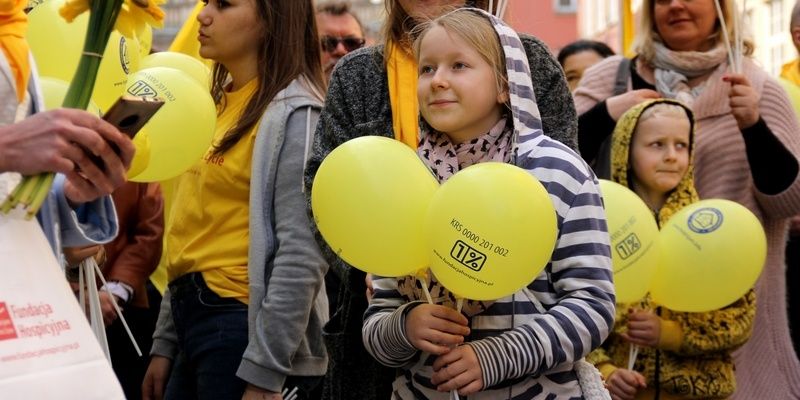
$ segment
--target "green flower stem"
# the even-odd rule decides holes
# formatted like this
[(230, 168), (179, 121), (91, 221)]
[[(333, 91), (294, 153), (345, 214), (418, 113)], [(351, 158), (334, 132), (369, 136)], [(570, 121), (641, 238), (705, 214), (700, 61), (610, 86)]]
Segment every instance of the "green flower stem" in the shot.
[(27, 213), (26, 218), (30, 219), (30, 218), (34, 217), (48, 196), (55, 176), (54, 174), (50, 173), (49, 174), (41, 175), (42, 177), (34, 192), (31, 202), (27, 208)]

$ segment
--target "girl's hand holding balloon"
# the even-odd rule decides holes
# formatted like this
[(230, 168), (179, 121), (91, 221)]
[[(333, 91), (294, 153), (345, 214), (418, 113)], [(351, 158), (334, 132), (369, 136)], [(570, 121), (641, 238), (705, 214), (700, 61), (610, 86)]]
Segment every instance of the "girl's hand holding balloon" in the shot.
[(416, 349), (433, 354), (441, 355), (447, 353), (455, 346), (464, 342), (464, 337), (470, 333), (467, 318), (455, 310), (441, 305), (429, 304), (420, 304), (412, 309), (406, 316), (405, 323), (405, 329), (408, 340)]
[(606, 381), (607, 388), (613, 400), (633, 400), (640, 389), (646, 388), (646, 381), (643, 375), (635, 371), (620, 368), (610, 374)]
[(467, 396), (483, 389), (484, 384), (482, 378), (482, 372), (478, 358), (473, 348), (469, 345), (463, 345), (455, 348), (443, 355), (439, 356), (433, 364), (434, 373), (430, 381), (437, 386), (437, 390), (444, 392), (454, 390), (458, 391), (458, 395)]
[(623, 338), (629, 342), (640, 346), (653, 347), (657, 347), (661, 334), (661, 318), (651, 311), (637, 310), (629, 312), (628, 323), (628, 329), (627, 333), (622, 334)]

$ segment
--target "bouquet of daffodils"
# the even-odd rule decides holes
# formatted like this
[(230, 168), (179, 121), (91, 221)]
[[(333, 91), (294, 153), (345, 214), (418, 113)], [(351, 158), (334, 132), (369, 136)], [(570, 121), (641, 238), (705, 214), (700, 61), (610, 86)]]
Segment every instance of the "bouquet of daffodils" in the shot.
[[(102, 58), (111, 33), (115, 29), (119, 30), (124, 36), (133, 37), (137, 25), (144, 23), (161, 28), (164, 14), (158, 6), (166, 0), (67, 0), (60, 10), (61, 16), (70, 23), (79, 15), (86, 11), (90, 11), (87, 33), (78, 67), (70, 84), (62, 106), (68, 108), (86, 109), (89, 104)], [(28, 218), (34, 217), (49, 193), (54, 177), (53, 172), (24, 177), (20, 183), (0, 206), (1, 212), (6, 213), (20, 204), (26, 209)]]

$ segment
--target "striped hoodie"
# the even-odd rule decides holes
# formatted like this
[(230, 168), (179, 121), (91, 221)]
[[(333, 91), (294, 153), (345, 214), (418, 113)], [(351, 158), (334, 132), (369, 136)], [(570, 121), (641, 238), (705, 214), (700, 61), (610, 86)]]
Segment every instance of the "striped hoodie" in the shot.
[[(607, 227), (596, 178), (583, 160), (565, 145), (544, 135), (531, 83), (528, 63), (521, 41), (514, 31), (497, 18), (476, 10), (486, 16), (494, 26), (505, 53), (513, 127), (512, 163), (532, 174), (542, 183), (549, 194), (557, 214), (558, 238), (550, 261), (542, 273), (525, 287), (510, 296), (497, 300), (482, 311), (469, 317), (470, 334), (464, 341), (475, 350), (481, 367), (484, 389), (468, 399), (581, 399), (584, 395), (578, 382), (575, 364), (605, 340), (613, 324), (615, 302)], [(365, 348), (382, 364), (400, 369), (393, 387), (392, 399), (449, 399), (449, 393), (437, 392), (430, 380), (435, 356), (415, 350), (405, 335), (405, 314), (423, 299), (400, 292), (397, 284), (404, 279), (374, 277), (375, 294), (366, 313), (362, 331)]]

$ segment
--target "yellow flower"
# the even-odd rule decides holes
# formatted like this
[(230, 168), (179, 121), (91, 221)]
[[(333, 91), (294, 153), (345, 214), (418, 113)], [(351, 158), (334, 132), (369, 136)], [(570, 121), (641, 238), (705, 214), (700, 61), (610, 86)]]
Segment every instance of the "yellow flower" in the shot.
[[(165, 4), (166, 0), (125, 0), (121, 9), (114, 28), (126, 37), (135, 37), (136, 27), (142, 24), (148, 24), (154, 27), (159, 28), (163, 27), (164, 12), (160, 9), (159, 5)], [(76, 17), (89, 9), (91, 0), (67, 0), (60, 10), (60, 15), (68, 22), (72, 22)]]
[(134, 32), (138, 31), (137, 27), (143, 24), (147, 24), (157, 28), (163, 28), (164, 13), (158, 6), (166, 2), (166, 0), (126, 0), (123, 4), (118, 18), (115, 27), (122, 35), (129, 37), (134, 37)]
[(64, 4), (59, 11), (60, 15), (68, 22), (71, 23), (77, 17), (84, 12), (89, 10), (89, 0), (67, 0)]

